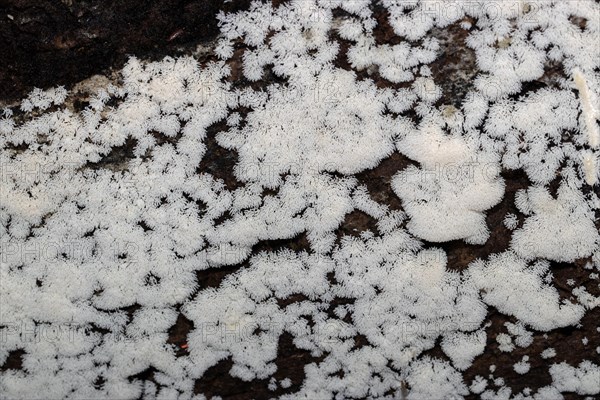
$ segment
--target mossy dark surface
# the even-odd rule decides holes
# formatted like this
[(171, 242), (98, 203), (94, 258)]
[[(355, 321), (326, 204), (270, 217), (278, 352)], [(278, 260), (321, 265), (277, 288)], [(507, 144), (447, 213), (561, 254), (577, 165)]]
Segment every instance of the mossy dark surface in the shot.
[(109, 68), (120, 68), (130, 55), (148, 59), (161, 59), (165, 54), (173, 55), (184, 54), (195, 48), (197, 44), (211, 40), (217, 35), (218, 29), (216, 16), (219, 10), (231, 11), (246, 8), (251, 0), (238, 0), (227, 3), (217, 0), (8, 0), (0, 2), (0, 96), (3, 101), (17, 100), (34, 87), (68, 86), (94, 74), (105, 72)]

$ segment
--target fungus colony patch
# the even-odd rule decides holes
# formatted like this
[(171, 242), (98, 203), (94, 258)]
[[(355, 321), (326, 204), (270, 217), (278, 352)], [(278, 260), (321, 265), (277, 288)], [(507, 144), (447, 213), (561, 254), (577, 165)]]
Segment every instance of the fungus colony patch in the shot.
[[(238, 384), (237, 398), (325, 399), (396, 398), (558, 399), (567, 396), (594, 396), (600, 394), (600, 222), (599, 174), (600, 6), (592, 1), (340, 1), (294, 0), (285, 2), (253, 2), (248, 10), (219, 14), (220, 35), (209, 61), (186, 56), (151, 62), (131, 58), (113, 80), (95, 77), (95, 90), (82, 110), (74, 106), (74, 93), (60, 87), (32, 91), (18, 106), (3, 108), (0, 123), (0, 231), (1, 236), (0, 389), (1, 398), (98, 399), (204, 399), (220, 395), (217, 373)], [(447, 41), (461, 41), (463, 63), (452, 64)], [(561, 350), (580, 354), (576, 365), (563, 361)]]

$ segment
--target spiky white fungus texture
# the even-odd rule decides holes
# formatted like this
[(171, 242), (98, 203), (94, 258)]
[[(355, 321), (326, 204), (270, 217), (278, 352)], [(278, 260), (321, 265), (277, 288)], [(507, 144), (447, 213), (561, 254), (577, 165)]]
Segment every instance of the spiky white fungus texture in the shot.
[(441, 344), (443, 350), (450, 358), (457, 369), (464, 370), (468, 368), (472, 363), (475, 357), (483, 353), (486, 343), (487, 336), (484, 330), (479, 330), (474, 333), (468, 334), (460, 332), (445, 335)]
[(600, 371), (599, 366), (590, 361), (584, 360), (576, 368), (565, 363), (555, 364), (550, 367), (550, 374), (552, 377), (552, 386), (561, 392), (575, 392), (581, 395), (594, 395), (600, 393)]
[(509, 333), (513, 336), (516, 344), (520, 347), (528, 347), (533, 341), (533, 336), (532, 332), (528, 331), (525, 327), (521, 321), (515, 324), (508, 322), (505, 325)]
[(476, 376), (471, 385), (469, 388), (471, 392), (475, 394), (479, 394), (483, 392), (487, 386), (487, 380), (484, 378), (478, 375), (479, 376)]
[(514, 364), (514, 370), (519, 374), (525, 374), (529, 371), (531, 366), (529, 362), (528, 361), (528, 356), (523, 356), (522, 360)]
[(556, 355), (556, 351), (552, 348), (547, 348), (541, 353), (541, 357), (545, 359), (551, 358), (555, 356)]
[[(596, 397), (600, 392), (598, 362), (550, 365), (551, 385), (515, 394), (500, 375), (465, 381), (463, 374), (492, 343), (506, 353), (532, 344), (534, 332), (576, 326), (600, 305), (593, 289), (577, 281), (566, 298), (559, 293), (552, 274), (556, 262), (600, 268), (598, 120), (600, 7), (596, 1), (448, 1), (293, 0), (285, 2), (253, 2), (247, 11), (219, 15), (220, 36), (214, 50), (218, 61), (200, 63), (191, 56), (151, 62), (130, 58), (113, 83), (101, 78), (87, 108), (77, 113), (70, 105), (73, 93), (64, 88), (36, 89), (17, 106), (3, 108), (0, 119), (0, 398), (105, 399), (206, 399), (199, 383), (216, 364), (229, 362), (229, 374), (243, 381), (257, 381), (282, 399), (462, 398), (473, 393), (484, 399), (550, 399), (569, 392)], [(458, 29), (474, 59), (464, 97), (448, 105), (448, 77), (439, 73), (445, 32)], [(311, 358), (302, 365), (303, 381), (275, 378), (284, 335)], [(457, 269), (456, 254), (447, 253), (463, 245), (484, 255)], [(492, 336), (491, 310), (512, 318), (505, 331)], [(171, 333), (183, 318), (188, 319), (185, 346), (173, 344)], [(356, 213), (373, 222), (355, 236), (346, 233)], [(382, 44), (377, 28), (383, 22), (398, 40)], [(230, 67), (240, 63), (245, 80), (234, 83)], [(216, 158), (229, 150), (234, 166), (222, 166)], [(303, 234), (307, 239), (300, 251), (286, 245)], [(530, 363), (525, 359), (513, 364), (517, 372), (526, 374)], [(437, 347), (449, 360), (422, 354)], [(22, 369), (11, 369), (9, 361), (21, 355)], [(547, 360), (559, 354), (549, 347), (540, 355)], [(212, 283), (202, 279), (213, 272), (224, 278)], [(393, 175), (373, 182), (378, 173)], [(531, 81), (549, 83), (538, 89)]]
[(462, 381), (459, 373), (455, 370), (446, 362), (425, 357), (421, 360), (415, 361), (411, 367), (410, 373), (407, 378), (408, 383), (412, 389), (407, 399), (415, 400), (427, 398), (435, 398), (440, 393), (444, 393), (446, 397), (451, 398), (461, 397), (469, 393), (467, 388)]
[(507, 229), (514, 230), (518, 225), (518, 219), (516, 215), (511, 213), (506, 215), (504, 220), (503, 221), (503, 222)]
[(284, 378), (280, 383), (281, 387), (285, 389), (290, 387), (292, 383), (290, 379), (288, 378)]
[[(544, 283), (542, 277), (547, 271), (547, 265), (530, 265), (511, 251), (499, 254), (493, 255), (487, 262), (479, 261), (472, 264), (469, 273), (474, 285), (484, 290), (482, 297), (485, 302), (508, 314), (513, 315), (525, 324), (537, 330), (545, 331), (560, 326), (566, 326), (577, 323), (584, 314), (584, 309), (581, 305), (561, 300), (557, 291), (554, 287)], [(523, 293), (530, 289), (528, 296), (520, 296), (519, 293)]]
[(515, 347), (509, 334), (501, 333), (497, 335), (496, 340), (499, 345), (498, 349), (504, 352), (509, 352), (513, 351)]
[(522, 212), (529, 216), (525, 221), (522, 227), (514, 232), (512, 238), (512, 246), (517, 254), (526, 259), (532, 259), (540, 257), (557, 261), (571, 261), (590, 256), (599, 245), (600, 237), (598, 230), (594, 222), (594, 215), (583, 194), (565, 185), (561, 185), (558, 191), (556, 199), (551, 196), (547, 189), (535, 186), (518, 193), (516, 204)]
[[(351, 174), (376, 166), (380, 160), (390, 155), (394, 149), (392, 140), (397, 134), (398, 126), (390, 116), (383, 115), (391, 94), (377, 89), (366, 82), (357, 82), (353, 73), (341, 70), (324, 70), (316, 78), (307, 78), (295, 85), (292, 79), (289, 87), (272, 86), (263, 104), (247, 118), (247, 124), (242, 129), (232, 129), (218, 137), (219, 143), (228, 148), (237, 149), (240, 159), (235, 174), (243, 181), (256, 181), (265, 187), (277, 187), (282, 174), (290, 173), (302, 176), (324, 172), (336, 172)], [(264, 170), (264, 166), (270, 166), (269, 170)]]
[(420, 129), (409, 132), (398, 144), (398, 150), (420, 163), (421, 168), (410, 166), (395, 176), (391, 186), (402, 200), (410, 220), (406, 227), (417, 237), (430, 241), (439, 242), (462, 239), (469, 243), (482, 244), (489, 238), (489, 230), (485, 221), (485, 211), (499, 202), (504, 192), (504, 181), (498, 176), (499, 170), (495, 155), (478, 151), (473, 144), (460, 137), (445, 134), (439, 126), (433, 123), (424, 123)]

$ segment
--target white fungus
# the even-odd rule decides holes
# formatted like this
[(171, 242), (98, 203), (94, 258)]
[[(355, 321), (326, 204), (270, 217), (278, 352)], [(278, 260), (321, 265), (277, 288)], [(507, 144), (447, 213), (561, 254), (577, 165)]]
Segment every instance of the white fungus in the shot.
[(409, 167), (395, 176), (391, 186), (402, 200), (410, 220), (407, 226), (410, 232), (423, 239), (435, 242), (441, 242), (462, 239), (469, 243), (482, 244), (489, 238), (489, 230), (485, 221), (485, 211), (499, 202), (504, 192), (504, 184), (498, 173), (497, 161), (492, 155), (476, 151), (472, 145), (460, 137), (452, 137), (445, 134), (440, 127), (432, 123), (423, 123), (422, 128), (409, 133), (398, 144), (398, 150), (421, 164), (421, 168)]
[(581, 395), (594, 395), (600, 393), (600, 370), (597, 365), (590, 361), (584, 360), (576, 368), (565, 363), (551, 365), (549, 372), (552, 377), (552, 385), (561, 392), (575, 392)]
[(475, 394), (479, 394), (483, 392), (486, 389), (487, 385), (487, 380), (484, 378), (478, 375), (479, 376), (476, 376), (472, 383), (470, 387), (470, 391)]
[[(466, 383), (463, 374), (488, 347), (488, 335), (503, 353), (531, 345), (534, 333), (578, 325), (600, 302), (589, 287), (573, 287), (571, 299), (562, 299), (553, 280), (553, 262), (569, 263), (584, 259), (600, 270), (598, 173), (599, 5), (592, 1), (564, 2), (496, 1), (497, 14), (484, 2), (456, 1), (452, 13), (437, 12), (429, 1), (381, 1), (389, 26), (401, 40), (392, 45), (375, 40), (376, 19), (370, 1), (293, 0), (279, 5), (255, 0), (246, 11), (219, 14), (220, 35), (213, 51), (217, 58), (202, 65), (192, 56), (148, 62), (131, 57), (113, 85), (105, 78), (83, 112), (71, 111), (66, 88), (35, 89), (15, 107), (3, 109), (0, 121), (0, 211), (1, 261), (0, 367), (15, 352), (22, 351), (23, 369), (0, 371), (0, 398), (154, 398), (206, 399), (193, 388), (209, 369), (227, 359), (229, 374), (245, 382), (262, 380), (270, 391), (292, 388), (291, 379), (275, 380), (281, 336), (291, 335), (294, 346), (315, 358), (302, 366), (305, 377), (298, 391), (279, 398), (386, 398), (389, 392), (409, 398), (462, 398), (471, 392), (483, 399), (560, 399), (565, 392), (597, 397), (600, 392), (600, 366), (588, 360), (574, 367), (565, 363), (550, 365), (551, 385), (514, 394), (501, 377), (478, 377)], [(433, 64), (442, 54), (440, 34), (454, 23), (459, 26), (474, 57), (475, 75), (461, 104), (446, 104), (447, 85)], [(396, 208), (363, 176), (384, 163), (398, 167), (388, 181)], [(453, 241), (486, 254), (458, 269), (442, 243)], [(244, 43), (242, 74), (263, 89), (230, 82), (235, 43)], [(201, 167), (214, 157), (212, 145), (237, 155), (229, 171)], [(344, 235), (348, 214), (362, 212), (373, 224), (355, 236)], [(170, 330), (182, 316), (191, 322), (185, 348), (170, 343)], [(556, 63), (568, 77), (544, 88), (530, 89)], [(256, 251), (258, 243), (284, 244), (305, 234), (306, 248)], [(495, 254), (488, 251), (502, 219), (511, 244)], [(488, 315), (492, 309), (515, 320), (494, 337)], [(512, 197), (504, 182), (523, 171), (522, 188)], [(211, 286), (199, 279), (205, 271), (219, 271), (225, 278)], [(531, 365), (526, 357), (512, 365), (517, 374), (527, 374)], [(424, 355), (438, 344), (450, 361)], [(114, 161), (114, 149), (132, 148), (125, 159)], [(585, 29), (573, 29), (571, 15), (587, 21)], [(347, 57), (349, 69), (336, 67), (338, 56)], [(552, 347), (541, 352), (545, 360), (558, 355)], [(224, 127), (214, 138), (208, 136), (218, 122)], [(497, 212), (500, 202), (512, 211), (504, 216)], [(379, 86), (360, 71), (388, 82)], [(152, 367), (154, 379), (139, 378)], [(267, 68), (276, 79), (265, 81)]]
[(504, 352), (511, 352), (515, 348), (509, 335), (502, 333), (501, 333), (497, 335), (496, 340), (499, 345), (498, 349)]
[(509, 333), (514, 337), (514, 341), (517, 346), (522, 347), (527, 347), (533, 343), (533, 336), (532, 332), (528, 331), (523, 324), (524, 323), (519, 322), (515, 324), (508, 322), (505, 325)]
[(556, 356), (556, 352), (554, 348), (546, 348), (546, 349), (542, 351), (541, 356), (544, 360), (545, 359), (551, 358)]
[(526, 374), (530, 369), (530, 363), (527, 361), (529, 360), (528, 356), (523, 356), (522, 360), (514, 364), (513, 369), (519, 374)]
[(516, 203), (521, 211), (527, 214), (531, 214), (525, 221), (522, 227), (514, 232), (511, 244), (517, 254), (526, 259), (531, 259), (539, 257), (560, 261), (569, 261), (590, 256), (597, 247), (600, 239), (600, 235), (595, 225), (592, 210), (581, 193), (563, 184), (558, 190), (558, 197), (554, 200), (546, 188), (538, 187), (531, 187), (525, 192), (521, 192), (523, 200)]

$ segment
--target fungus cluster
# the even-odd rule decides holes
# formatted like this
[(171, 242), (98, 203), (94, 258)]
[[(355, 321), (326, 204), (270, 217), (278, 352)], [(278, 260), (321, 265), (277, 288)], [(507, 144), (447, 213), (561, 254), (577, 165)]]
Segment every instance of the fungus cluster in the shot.
[[(593, 348), (579, 366), (556, 361), (556, 350), (548, 347), (540, 356), (548, 363), (552, 384), (514, 393), (499, 375), (464, 379), (463, 372), (493, 344), (508, 352), (531, 345), (534, 335), (576, 325), (600, 304), (596, 291), (577, 284), (565, 299), (553, 280), (554, 263), (584, 261), (597, 290), (600, 253), (598, 179), (599, 5), (592, 1), (381, 1), (388, 22), (400, 44), (381, 44), (376, 38), (377, 21), (370, 0), (292, 0), (277, 6), (255, 0), (248, 11), (219, 15), (221, 36), (214, 50), (219, 59), (201, 65), (192, 56), (149, 62), (131, 58), (120, 73), (120, 81), (100, 87), (82, 111), (74, 111), (66, 89), (35, 90), (16, 107), (4, 108), (0, 122), (0, 246), (0, 366), (16, 352), (22, 352), (22, 369), (0, 371), (0, 398), (131, 398), (206, 399), (194, 384), (223, 359), (231, 362), (230, 374), (244, 381), (263, 380), (283, 399), (410, 398), (461, 398), (473, 393), (484, 399), (549, 399), (571, 391), (587, 397), (600, 394), (600, 364)], [(444, 85), (429, 67), (440, 55), (440, 44), (430, 31), (459, 25), (476, 57), (476, 77), (459, 108), (442, 104)], [(473, 261), (462, 269), (454, 268), (443, 245), (448, 240), (478, 247), (495, 240), (487, 216), (502, 201), (510, 202), (512, 211), (498, 220), (511, 241), (504, 250)], [(294, 345), (313, 357), (304, 367), (304, 381), (274, 378), (281, 336), (291, 335)], [(395, 157), (407, 161), (387, 183), (402, 207), (385, 204), (359, 175)], [(232, 186), (204, 166), (215, 140), (218, 146), (237, 155), (230, 172), (238, 183)], [(366, 214), (374, 227), (350, 236), (340, 229), (348, 215), (356, 211)], [(506, 332), (491, 338), (487, 333), (489, 313), (492, 308), (511, 318)], [(560, 64), (564, 77), (545, 88), (529, 89), (527, 83), (544, 77), (548, 64)], [(262, 242), (282, 243), (306, 234), (307, 248), (255, 251)], [(528, 186), (507, 197), (504, 173), (523, 170)], [(171, 328), (184, 316), (191, 326), (184, 348), (169, 341)], [(240, 61), (245, 80), (262, 86), (231, 84), (231, 64)], [(225, 278), (211, 286), (199, 278), (204, 272), (223, 269)], [(533, 361), (527, 356), (515, 360), (514, 371), (527, 377)], [(241, 60), (234, 60), (236, 42), (246, 48)], [(445, 358), (425, 353), (439, 345)], [(210, 128), (221, 122), (225, 127), (209, 138)], [(138, 377), (150, 367), (155, 371), (151, 380)], [(574, 26), (571, 15), (587, 21), (584, 27)], [(346, 56), (345, 70), (335, 61)]]

